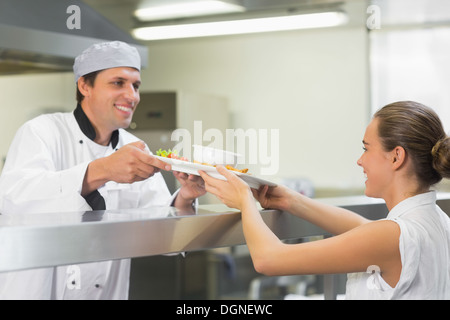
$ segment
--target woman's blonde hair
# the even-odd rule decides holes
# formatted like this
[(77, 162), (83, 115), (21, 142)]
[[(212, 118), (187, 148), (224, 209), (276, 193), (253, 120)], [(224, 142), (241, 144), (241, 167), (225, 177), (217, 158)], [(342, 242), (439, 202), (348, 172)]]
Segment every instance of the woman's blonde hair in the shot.
[(385, 151), (390, 151), (399, 146), (403, 147), (412, 160), (417, 177), (422, 185), (428, 187), (439, 182), (444, 178), (450, 178), (450, 139), (445, 132), (438, 116), (432, 109), (419, 103), (411, 101), (400, 101), (385, 106), (375, 113), (373, 117), (380, 120), (378, 126), (378, 133)]

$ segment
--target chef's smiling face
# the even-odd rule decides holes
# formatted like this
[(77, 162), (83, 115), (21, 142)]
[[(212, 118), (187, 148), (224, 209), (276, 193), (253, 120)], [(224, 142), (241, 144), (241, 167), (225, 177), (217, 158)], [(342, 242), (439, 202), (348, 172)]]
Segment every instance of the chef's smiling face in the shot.
[(366, 179), (366, 187), (365, 194), (370, 197), (383, 198), (385, 194), (390, 192), (389, 187), (392, 180), (391, 159), (391, 153), (384, 150), (378, 135), (378, 121), (380, 120), (375, 118), (368, 126), (365, 133), (363, 141), (363, 146), (364, 152), (357, 162), (357, 164), (363, 168)]
[(89, 118), (96, 128), (95, 129), (113, 131), (120, 128), (126, 128), (130, 125), (133, 114), (140, 100), (139, 87), (141, 83), (140, 72), (134, 68), (124, 67), (119, 67), (104, 70), (99, 72), (92, 87), (88, 87), (82, 104), (86, 105), (93, 119)]

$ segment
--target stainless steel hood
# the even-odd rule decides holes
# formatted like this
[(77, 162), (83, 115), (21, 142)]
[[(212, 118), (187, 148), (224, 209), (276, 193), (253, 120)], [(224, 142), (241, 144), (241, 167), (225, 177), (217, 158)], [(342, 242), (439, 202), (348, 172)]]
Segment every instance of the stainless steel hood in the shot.
[[(78, 0), (0, 0), (0, 75), (27, 73), (35, 73), (71, 71), (75, 57), (92, 44), (99, 42), (111, 40), (120, 40), (135, 46), (141, 55), (143, 68), (147, 65), (147, 48), (139, 44), (131, 35), (115, 26), (101, 15), (83, 2)], [(67, 9), (72, 5), (79, 7), (80, 29), (70, 29), (66, 24), (74, 12)]]

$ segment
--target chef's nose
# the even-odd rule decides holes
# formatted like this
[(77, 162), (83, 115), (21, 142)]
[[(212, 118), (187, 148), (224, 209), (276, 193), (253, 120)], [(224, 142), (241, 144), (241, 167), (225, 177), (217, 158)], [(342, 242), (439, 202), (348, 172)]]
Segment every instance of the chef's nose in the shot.
[(137, 89), (132, 85), (125, 87), (125, 92), (124, 94), (126, 99), (137, 102), (139, 101), (139, 93), (138, 89)]

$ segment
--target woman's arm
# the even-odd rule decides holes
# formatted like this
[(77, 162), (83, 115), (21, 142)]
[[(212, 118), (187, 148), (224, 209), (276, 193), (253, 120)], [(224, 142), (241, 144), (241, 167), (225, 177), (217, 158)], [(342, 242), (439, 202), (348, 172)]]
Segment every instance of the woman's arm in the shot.
[(257, 210), (249, 203), (242, 209), (242, 220), (244, 233), (256, 272), (272, 276), (277, 275), (348, 273), (352, 272), (366, 272), (369, 266), (378, 266), (385, 281), (394, 288), (399, 279), (401, 271), (401, 262), (399, 248), (400, 229), (396, 223), (388, 220), (372, 222), (360, 226), (340, 235), (322, 240), (299, 244), (286, 244), (280, 241), (265, 224)]
[[(366, 271), (369, 266), (374, 265), (379, 267), (386, 282), (394, 287), (397, 282), (401, 271), (401, 263), (399, 249), (399, 240), (400, 230), (397, 224), (391, 221), (380, 221), (369, 223), (358, 223), (358, 219), (350, 212), (338, 210), (327, 205), (318, 204), (314, 202), (303, 204), (294, 203), (292, 208), (301, 207), (300, 212), (317, 210), (326, 217), (336, 219), (340, 217), (347, 221), (340, 229), (355, 225), (349, 231), (337, 236), (323, 240), (293, 245), (284, 243), (277, 238), (264, 222), (257, 208), (249, 187), (236, 176), (219, 167), (219, 172), (226, 177), (228, 181), (214, 179), (202, 173), (203, 178), (206, 184), (206, 190), (216, 195), (227, 205), (241, 210), (244, 235), (256, 270), (261, 273), (271, 275), (310, 274), (360, 272)], [(311, 221), (317, 221), (327, 226), (332, 225), (323, 218), (315, 218), (313, 213), (305, 214), (300, 216), (309, 216)], [(303, 203), (304, 199), (295, 195), (296, 201)], [(274, 195), (286, 194), (286, 190), (283, 192), (279, 190)]]
[(281, 209), (310, 222), (335, 235), (337, 235), (371, 221), (349, 210), (325, 204), (307, 197), (286, 187), (282, 186), (272, 187), (264, 186), (257, 190), (252, 190), (255, 197), (260, 203), (262, 207), (266, 208)]

